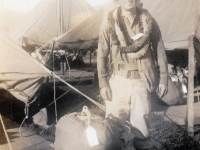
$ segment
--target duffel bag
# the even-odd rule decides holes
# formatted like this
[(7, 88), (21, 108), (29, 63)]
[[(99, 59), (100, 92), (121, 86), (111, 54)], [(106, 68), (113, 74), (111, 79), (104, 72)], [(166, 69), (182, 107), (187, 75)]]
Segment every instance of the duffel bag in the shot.
[[(88, 123), (88, 117), (87, 115), (83, 115), (83, 113), (82, 113), (75, 112), (68, 115), (63, 116), (58, 122), (56, 126), (55, 140), (54, 145), (54, 149), (57, 150), (116, 150), (120, 149), (119, 142), (119, 134), (118, 136), (116, 131), (115, 133), (115, 128), (111, 120), (108, 120), (101, 117), (97, 115), (91, 114), (89, 120), (90, 118), (89, 125)], [(86, 131), (87, 127), (90, 126), (95, 129), (99, 144), (95, 146), (90, 146), (87, 138)]]

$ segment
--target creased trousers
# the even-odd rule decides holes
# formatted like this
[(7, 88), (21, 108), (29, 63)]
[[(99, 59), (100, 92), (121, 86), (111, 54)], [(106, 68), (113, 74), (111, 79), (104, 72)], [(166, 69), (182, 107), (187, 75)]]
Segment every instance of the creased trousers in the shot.
[[(119, 132), (121, 132), (124, 128), (124, 127), (126, 120), (130, 121), (131, 125), (135, 128), (141, 132), (144, 137), (144, 139), (149, 138), (149, 134), (148, 127), (145, 121), (144, 116), (144, 115), (148, 115), (151, 111), (151, 94), (147, 88), (148, 83), (146, 83), (141, 79), (129, 79), (122, 77), (118, 75), (112, 75), (112, 76), (109, 81), (110, 87), (112, 91), (112, 101), (105, 101), (106, 107), (106, 117), (111, 116), (117, 118), (119, 125)], [(139, 135), (135, 135), (136, 139)]]

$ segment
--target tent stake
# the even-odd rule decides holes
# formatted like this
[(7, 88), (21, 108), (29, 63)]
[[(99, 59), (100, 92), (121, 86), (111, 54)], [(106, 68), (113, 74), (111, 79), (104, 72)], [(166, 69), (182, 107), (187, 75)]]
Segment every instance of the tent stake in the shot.
[(187, 114), (188, 130), (188, 135), (193, 137), (194, 135), (194, 82), (195, 66), (195, 62), (194, 58), (195, 52), (194, 48), (193, 41), (194, 36), (190, 36), (189, 41), (189, 50), (188, 54), (189, 59), (188, 61), (189, 65), (189, 69), (188, 86), (188, 91), (187, 108)]

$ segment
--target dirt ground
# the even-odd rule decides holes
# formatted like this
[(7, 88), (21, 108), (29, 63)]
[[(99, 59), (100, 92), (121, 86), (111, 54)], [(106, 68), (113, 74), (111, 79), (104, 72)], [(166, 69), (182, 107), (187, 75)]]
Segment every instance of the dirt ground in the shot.
[[(166, 115), (154, 113), (152, 112), (149, 116), (150, 120), (149, 125), (150, 123), (150, 129), (149, 129), (153, 146), (152, 150), (199, 150), (200, 148), (200, 125), (195, 125), (194, 129), (195, 129), (194, 137), (192, 137), (188, 136), (187, 130), (187, 126), (182, 126), (175, 124), (170, 118), (166, 119)], [(28, 129), (35, 132), (46, 139), (52, 142), (54, 142), (55, 138), (55, 126), (47, 130), (45, 130), (39, 127), (32, 124), (31, 125), (29, 124), (30, 125), (25, 125)]]
[[(200, 150), (200, 125), (195, 125), (195, 132), (194, 137), (188, 136), (187, 131), (187, 126), (183, 125), (178, 125), (169, 118), (167, 120), (165, 114), (152, 112), (149, 116), (150, 120), (149, 122), (150, 126), (151, 140), (155, 150)], [(100, 110), (90, 102), (83, 97), (73, 92), (69, 92), (57, 102), (58, 114), (58, 119), (66, 114), (73, 112), (80, 112), (85, 104), (92, 110), (92, 111), (101, 116), (104, 116), (104, 112)], [(8, 93), (2, 93), (0, 95), (1, 96), (0, 101), (1, 101), (0, 110), (4, 116), (8, 117), (14, 120), (20, 124), (24, 116), (24, 105), (18, 101), (14, 100), (14, 98)], [(30, 119), (22, 125), (29, 130), (36, 133), (50, 142), (54, 142), (55, 138), (55, 105), (53, 104), (47, 108), (49, 120), (48, 119), (48, 124), (53, 126), (46, 130), (39, 127), (33, 124)], [(53, 97), (52, 92), (53, 89), (48, 87), (44, 87), (44, 93), (40, 97), (40, 99), (47, 100), (48, 103), (54, 101), (49, 97)], [(57, 95), (58, 97), (63, 94), (63, 89), (57, 89)], [(93, 97), (94, 99), (99, 100), (98, 97)], [(103, 104), (100, 100), (99, 102)]]

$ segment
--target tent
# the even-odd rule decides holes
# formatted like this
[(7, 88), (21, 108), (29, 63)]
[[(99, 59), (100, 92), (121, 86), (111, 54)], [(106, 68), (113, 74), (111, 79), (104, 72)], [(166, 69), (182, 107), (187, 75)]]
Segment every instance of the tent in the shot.
[[(8, 36), (4, 30), (0, 28), (0, 45), (1, 45), (0, 49), (1, 53), (0, 58), (0, 89), (4, 89), (11, 93), (14, 97), (23, 102), (27, 104), (32, 104), (37, 97), (34, 95), (38, 92), (39, 94), (41, 85), (43, 84), (45, 80), (44, 79), (51, 76), (51, 77), (55, 78), (54, 83), (57, 79), (58, 80), (67, 86), (74, 91), (83, 96), (94, 103), (98, 103), (80, 91), (68, 83), (53, 72), (49, 70), (40, 63), (33, 58), (18, 45)], [(57, 99), (57, 100), (62, 97), (62, 96), (58, 98)], [(102, 109), (106, 109), (103, 106)]]
[[(188, 37), (191, 35), (196, 34), (197, 37), (200, 37), (200, 32), (197, 31), (199, 19), (198, 21), (198, 16), (200, 8), (200, 2), (197, 0), (175, 0), (177, 1), (171, 0), (156, 0), (153, 2), (150, 0), (140, 0), (143, 4), (143, 8), (147, 9), (151, 14), (155, 18), (159, 25), (162, 33), (164, 43), (166, 50), (181, 49), (188, 49)], [(102, 20), (105, 16), (104, 10), (107, 8), (113, 9), (115, 5), (111, 2), (96, 13), (94, 15), (87, 19), (69, 32), (66, 33), (57, 38), (56, 40), (58, 44), (71, 45), (76, 45), (81, 42), (82, 46), (79, 48), (86, 48), (93, 43), (93, 47), (97, 48), (97, 41), (94, 45), (94, 41), (98, 39), (98, 35), (100, 27)]]
[(42, 44), (47, 42), (53, 38), (70, 30), (88, 17), (94, 12), (94, 9), (87, 4), (85, 0), (41, 0), (41, 2), (31, 11), (30, 11), (24, 19), (24, 21), (17, 25), (10, 33), (12, 33), (11, 36), (18, 44), (22, 46), (29, 45), (42, 45)]
[[(0, 24), (5, 31), (9, 34), (11, 30), (16, 27), (16, 23), (17, 24), (23, 21), (23, 20), (26, 15), (26, 13), (13, 10), (6, 10), (1, 12), (0, 10), (0, 20), (1, 24)], [(2, 19), (1, 17), (2, 14)]]
[(149, 0), (143, 0), (144, 8), (147, 8), (148, 10), (157, 21), (160, 27), (162, 34), (164, 43), (166, 50), (181, 49), (188, 49), (188, 44), (189, 36), (192, 35), (200, 36), (199, 32), (196, 35), (196, 33), (198, 26), (197, 26), (199, 22), (198, 17), (198, 15), (200, 11), (200, 2), (197, 0), (185, 0), (183, 1), (179, 0), (173, 1), (175, 0), (157, 0), (153, 3)]
[(25, 102), (23, 103), (28, 103), (33, 97), (40, 87), (46, 77), (49, 76), (50, 71), (46, 70), (43, 66), (36, 61), (27, 53), (12, 40), (1, 28), (0, 31), (0, 45), (1, 45), (0, 49), (1, 53), (0, 58), (0, 88), (2, 88), (8, 91), (14, 96), (21, 101)]
[(98, 36), (102, 20), (105, 19), (106, 14), (115, 7), (117, 6), (116, 4), (111, 1), (112, 2), (107, 3), (107, 4), (92, 15), (70, 31), (63, 34), (56, 38), (55, 37), (56, 45), (56, 46), (63, 45), (67, 46), (70, 49), (76, 49), (74, 50), (83, 49), (93, 49), (97, 48), (98, 38)]

